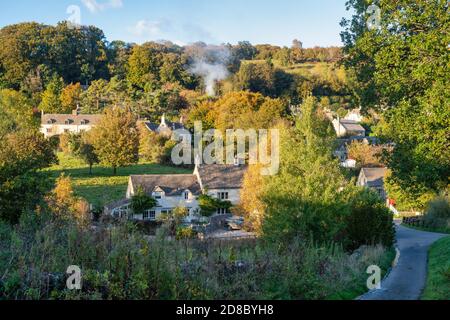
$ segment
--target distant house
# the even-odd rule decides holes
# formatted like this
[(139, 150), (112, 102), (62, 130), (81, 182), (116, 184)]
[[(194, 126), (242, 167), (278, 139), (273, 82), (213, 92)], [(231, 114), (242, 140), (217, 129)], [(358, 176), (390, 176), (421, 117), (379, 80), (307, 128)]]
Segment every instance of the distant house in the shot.
[(364, 137), (366, 134), (366, 130), (357, 122), (353, 120), (348, 120), (337, 118), (332, 121), (335, 130), (338, 137), (338, 138), (345, 137), (351, 137), (355, 136)]
[(382, 199), (386, 200), (387, 197), (384, 186), (384, 180), (386, 176), (387, 172), (387, 168), (362, 168), (360, 174), (358, 178), (357, 185), (360, 186), (369, 188), (374, 190), (380, 195)]
[(173, 132), (177, 130), (181, 130), (186, 132), (182, 132), (181, 136), (184, 136), (190, 139), (191, 135), (188, 130), (186, 130), (182, 122), (183, 121), (177, 122), (171, 122), (166, 120), (165, 115), (163, 115), (161, 119), (161, 123), (157, 124), (149, 122), (144, 122), (145, 127), (150, 131), (167, 137), (171, 137)]
[[(240, 204), (240, 194), (244, 177), (247, 170), (247, 166), (237, 163), (234, 165), (219, 165), (215, 164), (211, 165), (203, 165), (197, 166), (194, 172), (203, 191), (205, 193), (211, 196), (219, 199), (229, 201), (234, 205)], [(228, 212), (219, 209), (218, 214), (227, 214)]]
[(356, 160), (352, 159), (348, 159), (346, 160), (341, 162), (341, 166), (344, 168), (356, 168), (356, 164), (357, 164)]
[(363, 117), (361, 114), (361, 109), (355, 109), (350, 111), (349, 111), (344, 120), (349, 120), (354, 121), (358, 123), (362, 122), (363, 121)]
[[(105, 207), (105, 213), (117, 217), (129, 216), (131, 213), (130, 206), (132, 198), (140, 187), (148, 195), (157, 200), (158, 204), (155, 208), (150, 208), (143, 214), (131, 216), (134, 220), (145, 221), (156, 221), (161, 214), (170, 213), (177, 207), (183, 207), (189, 209), (189, 214), (188, 221), (197, 218), (200, 212), (200, 208), (197, 200), (200, 195), (207, 194), (217, 199), (229, 201), (234, 205), (240, 204), (240, 192), (247, 166), (236, 164), (234, 165), (196, 165), (193, 174), (183, 175), (139, 175), (130, 176), (126, 195), (126, 199), (111, 204)], [(230, 214), (226, 208), (218, 208), (216, 215), (225, 216)]]
[(41, 120), (41, 125), (40, 132), (43, 133), (46, 138), (59, 135), (66, 133), (74, 133), (76, 134), (91, 130), (95, 126), (98, 124), (101, 119), (101, 115), (84, 115), (79, 113), (79, 109), (74, 110), (72, 114), (46, 114), (42, 113)]

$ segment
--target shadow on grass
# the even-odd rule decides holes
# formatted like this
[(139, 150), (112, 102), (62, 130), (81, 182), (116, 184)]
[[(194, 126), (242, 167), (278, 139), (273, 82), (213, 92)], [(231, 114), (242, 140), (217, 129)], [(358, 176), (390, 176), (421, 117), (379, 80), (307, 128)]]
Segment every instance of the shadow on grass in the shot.
[(188, 169), (164, 166), (156, 164), (139, 164), (131, 166), (119, 168), (118, 167), (116, 176), (113, 173), (113, 169), (100, 166), (95, 166), (92, 170), (92, 174), (89, 174), (89, 167), (73, 168), (66, 168), (58, 166), (57, 169), (50, 169), (48, 172), (53, 176), (57, 177), (64, 173), (64, 174), (73, 178), (85, 178), (108, 177), (121, 177), (133, 175), (156, 174), (181, 174), (192, 173), (193, 170)]

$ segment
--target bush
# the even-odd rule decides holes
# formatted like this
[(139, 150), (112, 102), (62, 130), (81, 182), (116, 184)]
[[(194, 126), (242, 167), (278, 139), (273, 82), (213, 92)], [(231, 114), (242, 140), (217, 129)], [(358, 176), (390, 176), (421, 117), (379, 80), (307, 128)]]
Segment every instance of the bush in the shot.
[(425, 223), (427, 227), (436, 228), (450, 228), (450, 205), (449, 198), (441, 197), (434, 200), (429, 203), (424, 218)]
[[(311, 245), (300, 239), (293, 239), (286, 249), (281, 250), (277, 244), (271, 245), (258, 240), (236, 242), (190, 241), (168, 241), (165, 233), (157, 232), (156, 238), (150, 241), (134, 224), (126, 221), (113, 226), (99, 223), (95, 228), (84, 228), (66, 219), (62, 220), (45, 214), (37, 215), (30, 214), (23, 216), (20, 224), (14, 229), (7, 226), (0, 227), (0, 272), (2, 279), (0, 286), (0, 299), (139, 299), (182, 300), (205, 299), (225, 300), (230, 299), (324, 299), (349, 289), (355, 293), (347, 297), (352, 298), (364, 291), (367, 265), (380, 263), (384, 251), (379, 248), (357, 257), (348, 255), (338, 246), (321, 246)], [(83, 273), (83, 286), (81, 291), (69, 291), (65, 289), (66, 270), (69, 265), (79, 265)], [(179, 229), (180, 233), (191, 232)]]
[(386, 207), (377, 194), (369, 190), (363, 190), (353, 197), (350, 213), (346, 218), (345, 240), (346, 248), (353, 251), (363, 245), (383, 244), (384, 246), (389, 247), (393, 245), (395, 237), (395, 231), (393, 223), (393, 215)]

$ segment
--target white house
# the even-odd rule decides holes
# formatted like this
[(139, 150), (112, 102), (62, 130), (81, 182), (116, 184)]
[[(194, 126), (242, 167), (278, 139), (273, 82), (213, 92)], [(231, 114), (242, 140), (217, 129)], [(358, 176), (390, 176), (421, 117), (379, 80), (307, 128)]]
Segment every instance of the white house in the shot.
[[(202, 194), (207, 194), (217, 199), (229, 201), (234, 205), (238, 205), (240, 201), (240, 193), (247, 166), (235, 164), (236, 165), (197, 165), (193, 174), (183, 175), (139, 175), (130, 176), (128, 187), (126, 195), (126, 199), (111, 204), (105, 207), (105, 213), (117, 217), (129, 216), (131, 212), (130, 207), (131, 199), (140, 188), (148, 195), (153, 197), (159, 203), (155, 208), (151, 208), (143, 214), (137, 215), (133, 215), (133, 220), (156, 221), (161, 214), (170, 213), (177, 207), (187, 208), (189, 211), (188, 221), (199, 217), (200, 209), (197, 199)], [(218, 208), (216, 215), (228, 215), (231, 213), (225, 208)]]
[(76, 134), (84, 132), (91, 130), (94, 126), (98, 124), (101, 119), (101, 115), (86, 115), (80, 114), (78, 109), (74, 110), (72, 114), (46, 114), (42, 113), (41, 120), (41, 126), (40, 131), (47, 138), (54, 136), (61, 135), (65, 133), (72, 133)]
[(352, 136), (364, 137), (366, 134), (366, 130), (357, 122), (353, 120), (348, 120), (337, 118), (332, 121), (333, 126), (336, 132), (338, 138), (345, 137), (354, 137)]
[(361, 109), (354, 109), (350, 111), (349, 111), (344, 120), (349, 120), (354, 121), (358, 123), (362, 122), (364, 117), (361, 114)]
[(387, 172), (387, 168), (362, 168), (359, 176), (357, 182), (358, 186), (366, 187), (372, 189), (378, 193), (383, 200), (387, 198), (384, 186), (384, 180), (386, 176)]
[(189, 131), (185, 128), (182, 122), (182, 119), (179, 120), (181, 121), (177, 123), (175, 122), (171, 122), (166, 120), (165, 115), (163, 115), (161, 119), (161, 123), (157, 124), (149, 122), (144, 122), (145, 125), (148, 130), (155, 133), (169, 137), (171, 137), (173, 132), (176, 131), (181, 131), (181, 136), (185, 139), (190, 139), (191, 135)]

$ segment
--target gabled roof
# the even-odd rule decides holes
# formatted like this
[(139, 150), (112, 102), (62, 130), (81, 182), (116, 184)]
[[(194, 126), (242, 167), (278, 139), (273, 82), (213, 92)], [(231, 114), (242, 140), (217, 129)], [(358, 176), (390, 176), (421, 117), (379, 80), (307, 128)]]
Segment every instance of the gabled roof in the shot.
[(384, 179), (386, 175), (387, 171), (387, 168), (362, 168), (362, 173), (366, 179), (367, 181), (367, 186), (370, 187), (383, 187), (384, 183)]
[(130, 176), (130, 180), (132, 184), (135, 193), (139, 187), (142, 187), (145, 193), (150, 194), (158, 187), (162, 189), (165, 192), (166, 196), (179, 196), (188, 189), (192, 194), (197, 195), (201, 195), (201, 189), (199, 184), (195, 175), (189, 174), (191, 175), (134, 175)]
[(348, 131), (356, 132), (360, 132), (365, 131), (364, 127), (361, 126), (358, 122), (351, 120), (340, 119), (340, 124)]
[(130, 204), (131, 200), (129, 199), (122, 199), (105, 205), (105, 209), (108, 210), (112, 210), (126, 205)]
[(85, 115), (81, 114), (77, 115), (69, 114), (44, 114), (41, 118), (41, 125), (66, 125), (67, 123), (71, 125), (97, 125), (101, 119), (102, 115)]
[(200, 176), (203, 188), (208, 189), (238, 189), (242, 188), (243, 179), (246, 172), (249, 166), (243, 165), (238, 166), (232, 165), (226, 165), (214, 164), (212, 165), (200, 165), (197, 169)]

